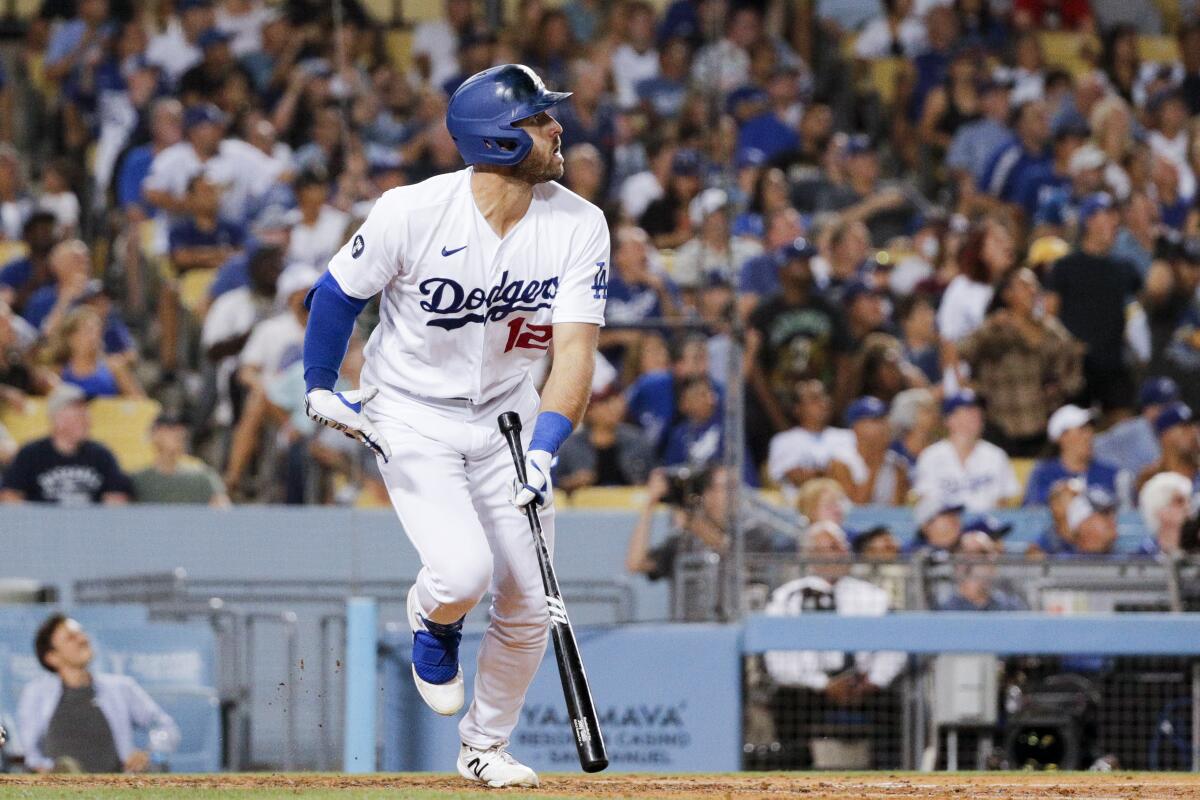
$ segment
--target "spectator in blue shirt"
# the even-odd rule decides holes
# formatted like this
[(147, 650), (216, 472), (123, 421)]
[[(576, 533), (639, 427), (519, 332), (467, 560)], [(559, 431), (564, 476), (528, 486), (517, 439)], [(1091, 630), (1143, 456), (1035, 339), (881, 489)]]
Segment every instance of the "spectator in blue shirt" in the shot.
[(985, 168), (979, 189), (1009, 203), (1018, 203), (1017, 188), (1035, 171), (1044, 169), (1050, 162), (1051, 157), (1048, 147), (1050, 136), (1049, 115), (1045, 103), (1039, 100), (1030, 100), (1017, 107), (1011, 114), (1014, 135), (1011, 141), (993, 154)]
[[(940, 611), (1017, 611), (1026, 609), (1025, 603), (1017, 596), (995, 586), (995, 562), (1002, 553), (1002, 548), (996, 539), (1004, 533), (994, 533), (991, 521), (983, 520), (968, 525), (959, 539), (954, 549), (956, 582), (953, 594), (937, 606)], [(1002, 526), (999, 530), (1007, 531)]]
[(1081, 477), (1088, 487), (1098, 487), (1119, 498), (1128, 485), (1128, 474), (1121, 475), (1116, 467), (1096, 460), (1093, 455), (1094, 420), (1091, 412), (1074, 405), (1067, 405), (1058, 409), (1050, 416), (1047, 426), (1048, 437), (1058, 448), (1058, 457), (1043, 459), (1036, 464), (1029, 478), (1023, 505), (1044, 505), (1048, 500), (1051, 486), (1064, 478)]
[(1155, 426), (1157, 419), (1166, 408), (1180, 399), (1180, 390), (1175, 381), (1167, 377), (1152, 377), (1143, 382), (1139, 392), (1139, 414), (1118, 423), (1095, 437), (1093, 448), (1096, 458), (1111, 464), (1134, 475), (1160, 458), (1161, 451)]
[(767, 212), (763, 253), (749, 259), (740, 266), (738, 286), (738, 307), (744, 318), (754, 310), (760, 300), (780, 291), (779, 272), (781, 260), (785, 257), (785, 251), (788, 247), (807, 253), (808, 259), (818, 254), (816, 248), (802, 238), (804, 227), (800, 213), (790, 206)]
[(1031, 198), (1034, 202), (1032, 213), (1036, 235), (1056, 235), (1071, 238), (1081, 204), (1085, 198), (1104, 189), (1105, 183), (1104, 173), (1107, 162), (1106, 154), (1094, 145), (1089, 143), (1076, 148), (1068, 161), (1067, 170), (1070, 180), (1069, 184), (1048, 182), (1039, 185), (1036, 197)]
[(962, 533), (964, 506), (958, 502), (932, 493), (920, 498), (913, 511), (918, 528), (916, 535), (902, 549), (907, 556), (922, 550), (927, 550), (938, 556), (944, 556), (953, 551)]
[(640, 376), (630, 388), (628, 394), (628, 418), (641, 428), (647, 440), (657, 452), (661, 452), (668, 433), (676, 418), (676, 397), (679, 387), (685, 382), (694, 378), (707, 377), (709, 373), (709, 360), (706, 338), (701, 335), (691, 335), (671, 345), (671, 369), (651, 372)]
[[(605, 319), (608, 325), (632, 325), (648, 320), (659, 321), (677, 316), (679, 312), (679, 291), (674, 282), (659, 265), (651, 261), (652, 247), (648, 236), (642, 229), (635, 226), (626, 226), (617, 230), (613, 247), (611, 269), (608, 277)], [(643, 332), (639, 330), (606, 330), (601, 339), (601, 349), (632, 344)]]
[(55, 233), (56, 219), (52, 212), (38, 211), (32, 214), (23, 226), (22, 238), (27, 248), (27, 255), (8, 262), (0, 270), (0, 298), (6, 301), (16, 312), (21, 313), (28, 298), (38, 289), (53, 281), (49, 265), (49, 254), (58, 240)]
[(658, 75), (638, 82), (636, 86), (636, 93), (643, 108), (659, 119), (673, 119), (678, 116), (688, 95), (690, 59), (690, 47), (685, 39), (676, 37), (669, 40), (660, 49), (659, 60), (660, 66)]
[(101, 59), (115, 30), (115, 23), (109, 20), (110, 12), (108, 0), (79, 0), (74, 17), (57, 26), (48, 43), (44, 60), (45, 77), (52, 82), (63, 82), (80, 64), (97, 63)]
[(1009, 110), (1009, 97), (1011, 86), (1008, 82), (988, 77), (979, 81), (977, 88), (981, 115), (978, 119), (961, 125), (955, 132), (946, 155), (946, 166), (960, 175), (981, 181), (991, 156), (1011, 139), (1011, 131), (1007, 125)]
[(150, 142), (130, 149), (120, 162), (115, 183), (116, 201), (121, 210), (134, 220), (142, 220), (152, 216), (153, 210), (144, 198), (142, 183), (149, 174), (152, 162), (159, 153), (182, 140), (183, 107), (177, 99), (167, 97), (155, 101), (150, 111)]
[(1074, 156), (1088, 140), (1089, 130), (1069, 125), (1054, 132), (1050, 159), (1038, 167), (1029, 169), (1022, 174), (1014, 190), (1016, 201), (1028, 218), (1034, 216), (1043, 200), (1060, 192), (1068, 192), (1075, 197), (1082, 197), (1103, 188), (1103, 171), (1099, 176), (1099, 181), (1086, 181), (1086, 190), (1073, 186), (1077, 174), (1070, 168), (1074, 163)]
[(181, 273), (194, 269), (216, 269), (226, 262), (244, 244), (245, 234), (243, 227), (219, 217), (220, 195), (218, 188), (201, 173), (191, 179), (188, 184), (188, 201), (189, 213), (170, 228), (169, 247), (172, 262), (177, 271)]

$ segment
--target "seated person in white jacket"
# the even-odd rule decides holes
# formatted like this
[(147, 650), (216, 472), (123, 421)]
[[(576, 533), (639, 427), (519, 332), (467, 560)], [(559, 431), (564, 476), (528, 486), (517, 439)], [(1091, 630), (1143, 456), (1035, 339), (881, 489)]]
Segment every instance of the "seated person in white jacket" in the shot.
[(90, 640), (77, 621), (56, 613), (41, 625), (35, 637), (35, 649), (39, 662), (50, 674), (35, 679), (24, 687), (18, 705), (18, 732), (24, 745), (25, 765), (39, 773), (53, 770), (92, 773), (143, 772), (151, 765), (151, 753), (134, 748), (134, 728), (148, 730), (150, 746), (156, 755), (172, 752), (179, 743), (180, 733), (175, 723), (131, 677), (89, 672), (93, 652)]

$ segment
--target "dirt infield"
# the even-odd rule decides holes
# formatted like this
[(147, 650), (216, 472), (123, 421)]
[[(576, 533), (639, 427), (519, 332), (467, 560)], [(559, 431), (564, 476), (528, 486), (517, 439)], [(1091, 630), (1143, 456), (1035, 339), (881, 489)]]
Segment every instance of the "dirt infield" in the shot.
[(815, 800), (919, 800), (979, 798), (1015, 800), (1058, 798), (1133, 800), (1169, 800), (1200, 797), (1200, 775), (1128, 773), (968, 773), (946, 774), (881, 773), (830, 774), (812, 773), (730, 775), (544, 775), (541, 790), (477, 790), (455, 776), (431, 774), (349, 776), (329, 774), (249, 774), (202, 776), (0, 776), (0, 797), (177, 798), (219, 797), (224, 798), (325, 797), (457, 798), (502, 797), (506, 800), (529, 798), (765, 798), (797, 797)]

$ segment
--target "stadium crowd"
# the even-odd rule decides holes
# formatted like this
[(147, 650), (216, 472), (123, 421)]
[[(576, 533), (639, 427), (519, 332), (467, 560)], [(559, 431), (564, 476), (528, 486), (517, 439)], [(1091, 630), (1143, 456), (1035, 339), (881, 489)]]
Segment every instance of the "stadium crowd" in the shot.
[[(47, 396), (50, 436), (20, 445), (0, 429), (4, 502), (348, 502), (381, 491), (367, 450), (304, 417), (301, 358), (306, 292), (383, 191), (462, 166), (443, 119), (448, 96), (466, 76), (495, 63), (522, 62), (573, 97), (559, 107), (568, 187), (605, 209), (613, 249), (597, 383), (584, 425), (563, 448), (555, 479), (560, 490), (647, 483), (654, 503), (667, 491), (662, 467), (702, 468), (720, 460), (732, 336), (743, 336), (748, 485), (777, 487), (815, 523), (851, 504), (913, 505), (922, 544), (951, 550), (961, 539), (962, 517), (1010, 505), (1049, 505), (1056, 524), (1038, 544), (1044, 553), (1107, 552), (1114, 545), (1116, 509), (1141, 508), (1151, 533), (1145, 552), (1198, 548), (1179, 531), (1200, 472), (1200, 432), (1190, 412), (1200, 401), (1200, 11), (1187, 3), (1120, 3), (1109, 0), (724, 0), (519, 2), (510, 18), (495, 18), (501, 5), (445, 0), (439, 16), (390, 32), (354, 0), (158, 0), (48, 0), (4, 51), (0, 106), (0, 420), (20, 417), (33, 398)], [(89, 432), (89, 400), (151, 398), (161, 404), (142, 468), (130, 475)], [(364, 338), (355, 337), (342, 372), (346, 386), (357, 382)]]

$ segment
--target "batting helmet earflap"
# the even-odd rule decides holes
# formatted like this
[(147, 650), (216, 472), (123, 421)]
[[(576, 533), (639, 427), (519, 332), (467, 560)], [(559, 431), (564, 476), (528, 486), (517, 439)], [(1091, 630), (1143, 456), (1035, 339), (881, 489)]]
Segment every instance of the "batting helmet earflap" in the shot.
[(483, 163), (504, 166), (516, 165), (524, 159), (532, 147), (532, 137), (514, 124), (541, 113), (571, 96), (571, 92), (553, 92), (546, 89), (542, 81), (531, 68), (517, 64), (506, 64), (482, 71), (465, 80), (450, 98), (446, 121), (447, 127), (462, 157), (467, 164)]

